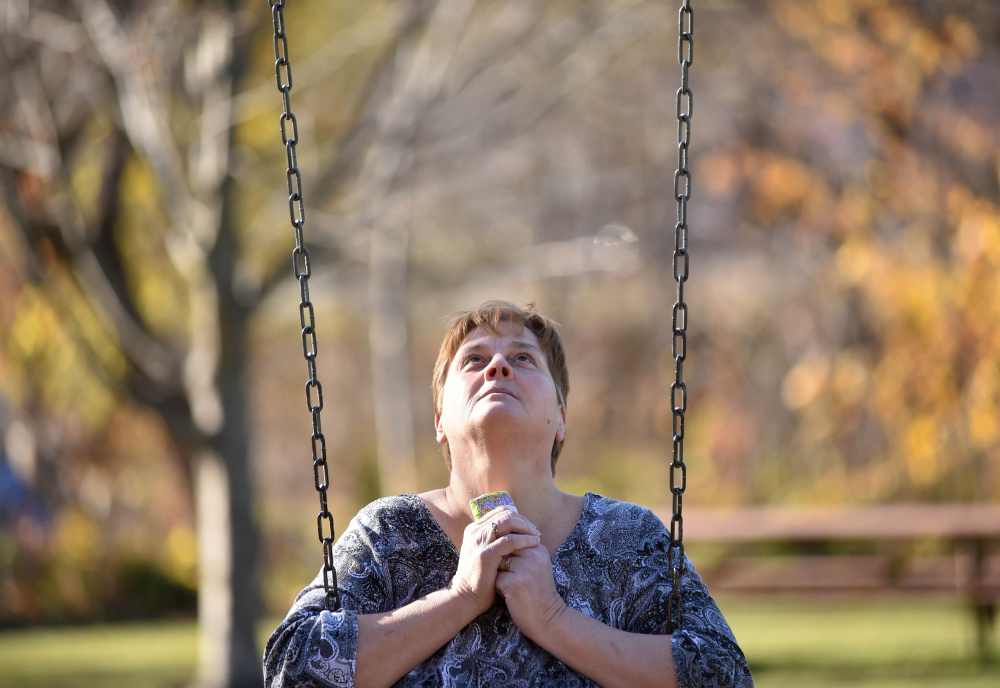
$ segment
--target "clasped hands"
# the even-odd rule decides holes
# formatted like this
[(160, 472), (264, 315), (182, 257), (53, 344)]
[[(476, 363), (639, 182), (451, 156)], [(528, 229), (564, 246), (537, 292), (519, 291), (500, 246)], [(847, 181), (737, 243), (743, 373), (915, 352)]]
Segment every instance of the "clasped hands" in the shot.
[(497, 594), (504, 598), (513, 621), (524, 635), (533, 639), (541, 637), (549, 625), (567, 608), (556, 589), (548, 550), (541, 544), (538, 529), (520, 513), (502, 505), (465, 528), (457, 572), (452, 581), (452, 587), (476, 607), (477, 615), (486, 611), (493, 603)]

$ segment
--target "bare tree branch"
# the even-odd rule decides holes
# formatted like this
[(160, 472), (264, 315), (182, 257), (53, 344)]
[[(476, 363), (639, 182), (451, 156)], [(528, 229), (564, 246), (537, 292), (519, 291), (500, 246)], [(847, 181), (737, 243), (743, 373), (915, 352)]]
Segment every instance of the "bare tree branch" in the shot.
[(180, 155), (169, 145), (173, 140), (169, 126), (164, 117), (165, 107), (143, 73), (143, 58), (133, 50), (125, 30), (105, 0), (74, 0), (84, 25), (102, 59), (115, 80), (123, 124), (134, 148), (144, 153), (152, 164), (162, 187), (167, 211), (176, 230), (182, 231), (189, 221), (188, 210), (193, 203), (187, 186)]

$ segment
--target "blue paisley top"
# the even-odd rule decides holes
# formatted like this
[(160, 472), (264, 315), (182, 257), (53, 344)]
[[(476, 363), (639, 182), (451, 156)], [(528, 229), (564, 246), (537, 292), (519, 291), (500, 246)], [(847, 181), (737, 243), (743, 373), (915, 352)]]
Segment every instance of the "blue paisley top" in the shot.
[[(361, 510), (333, 549), (343, 610), (331, 614), (323, 609), (323, 585), (320, 577), (299, 594), (289, 614), (272, 635), (265, 650), (265, 683), (268, 688), (353, 686), (358, 632), (356, 614), (378, 613), (398, 608), (447, 585), (457, 570), (459, 553), (418, 495), (410, 494), (379, 499)], [(645, 634), (666, 634), (666, 606), (671, 590), (667, 550), (670, 534), (652, 511), (587, 492), (582, 516), (572, 532), (551, 558), (557, 590), (569, 606), (618, 629)], [(571, 669), (520, 633), (499, 596), (493, 606), (395, 685), (403, 687), (438, 687), (589, 688), (597, 684)], [(680, 688), (753, 688), (746, 661), (726, 621), (690, 563), (686, 561), (680, 588), (683, 596), (683, 629), (672, 634), (672, 651)]]

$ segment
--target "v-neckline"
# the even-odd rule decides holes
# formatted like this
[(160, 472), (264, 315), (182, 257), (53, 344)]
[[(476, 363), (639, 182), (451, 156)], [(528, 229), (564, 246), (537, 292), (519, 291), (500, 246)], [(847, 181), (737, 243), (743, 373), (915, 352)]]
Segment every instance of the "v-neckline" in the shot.
[[(554, 564), (558, 555), (575, 539), (577, 531), (582, 528), (587, 513), (596, 494), (589, 491), (584, 494), (584, 502), (579, 519), (562, 542), (550, 556), (550, 561)], [(408, 496), (415, 498), (425, 515), (450, 546), (456, 557), (461, 555), (459, 549), (436, 518), (428, 505), (421, 496), (411, 491)]]

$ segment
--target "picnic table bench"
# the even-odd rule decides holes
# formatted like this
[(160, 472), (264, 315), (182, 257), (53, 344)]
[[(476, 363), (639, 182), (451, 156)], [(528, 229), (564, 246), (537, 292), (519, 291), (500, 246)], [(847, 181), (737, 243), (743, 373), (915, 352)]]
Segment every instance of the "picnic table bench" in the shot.
[[(734, 551), (735, 555), (724, 558), (722, 565), (699, 570), (712, 589), (748, 592), (806, 592), (865, 591), (873, 593), (896, 590), (926, 593), (949, 592), (967, 598), (975, 616), (977, 643), (980, 656), (988, 656), (1000, 589), (1000, 504), (925, 503), (866, 506), (810, 507), (770, 506), (719, 508), (684, 506), (684, 539), (686, 544), (713, 543)], [(783, 542), (792, 553), (754, 555), (739, 552)], [(667, 524), (671, 516), (669, 509), (659, 509), (656, 514)], [(861, 553), (851, 552), (851, 544), (860, 545)], [(927, 548), (913, 545), (934, 545), (929, 554)]]

